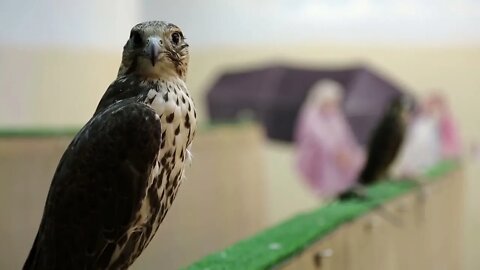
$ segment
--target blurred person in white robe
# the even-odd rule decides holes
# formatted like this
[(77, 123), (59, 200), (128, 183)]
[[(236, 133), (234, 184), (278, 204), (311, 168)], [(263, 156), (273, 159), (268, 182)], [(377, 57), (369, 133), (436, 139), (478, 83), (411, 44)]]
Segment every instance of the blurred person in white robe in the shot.
[(432, 103), (428, 98), (420, 107), (415, 115), (410, 121), (405, 141), (396, 160), (391, 172), (393, 176), (400, 178), (414, 178), (423, 175), (426, 171), (437, 163), (442, 159), (442, 147), (440, 129), (440, 120), (436, 104)]

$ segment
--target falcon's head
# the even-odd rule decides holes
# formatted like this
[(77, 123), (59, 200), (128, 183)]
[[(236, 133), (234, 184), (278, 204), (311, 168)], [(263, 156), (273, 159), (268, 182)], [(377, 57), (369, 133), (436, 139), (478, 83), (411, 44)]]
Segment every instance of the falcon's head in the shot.
[(409, 122), (411, 117), (414, 112), (415, 106), (415, 102), (414, 97), (408, 94), (401, 94), (401, 95), (395, 98), (392, 102), (390, 106), (390, 110), (391, 114), (398, 116), (401, 121), (405, 124)]
[(124, 47), (121, 65), (119, 69), (118, 76), (133, 74), (148, 78), (160, 79), (160, 77), (177, 76), (184, 80), (186, 73), (189, 59), (188, 44), (185, 42), (185, 38), (180, 28), (175, 25), (161, 21), (149, 21), (138, 24), (132, 28), (129, 39)]

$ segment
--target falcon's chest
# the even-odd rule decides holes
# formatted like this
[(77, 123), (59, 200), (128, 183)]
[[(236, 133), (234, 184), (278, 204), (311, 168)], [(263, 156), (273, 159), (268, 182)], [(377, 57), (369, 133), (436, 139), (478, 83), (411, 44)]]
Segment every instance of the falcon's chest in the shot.
[(183, 177), (185, 164), (190, 157), (189, 148), (195, 134), (196, 126), (196, 113), (193, 102), (183, 81), (159, 81), (155, 87), (148, 89), (146, 97), (141, 101), (148, 105), (155, 110), (161, 123), (161, 142), (156, 160), (153, 167), (146, 187), (145, 196), (142, 201), (135, 224), (131, 227), (130, 231), (134, 231), (138, 230), (142, 231), (142, 236), (141, 245), (139, 245), (140, 250), (150, 241), (159, 225), (173, 202)]
[(196, 126), (196, 113), (193, 102), (183, 81), (178, 80), (174, 81), (159, 81), (157, 85), (148, 89), (146, 96), (139, 100), (154, 109), (161, 124), (161, 142), (156, 160), (147, 184), (146, 189), (134, 222), (126, 233), (126, 241), (118, 246), (116, 251), (112, 257), (112, 263), (118, 258), (125, 247), (131, 245), (135, 247), (131, 253), (129, 264), (135, 259), (151, 240), (171, 205), (175, 197), (183, 177), (185, 164), (190, 157), (189, 148), (195, 134)]
[(165, 186), (163, 188), (169, 193), (170, 189), (173, 196), (169, 195), (169, 200), (167, 204), (169, 207), (183, 176), (183, 171), (186, 160), (190, 157), (189, 148), (195, 134), (196, 126), (196, 112), (193, 102), (183, 81), (178, 79), (172, 81), (160, 80), (156, 88), (148, 90), (146, 98), (144, 102), (155, 110), (161, 122), (161, 143), (157, 161), (158, 171), (156, 172)]

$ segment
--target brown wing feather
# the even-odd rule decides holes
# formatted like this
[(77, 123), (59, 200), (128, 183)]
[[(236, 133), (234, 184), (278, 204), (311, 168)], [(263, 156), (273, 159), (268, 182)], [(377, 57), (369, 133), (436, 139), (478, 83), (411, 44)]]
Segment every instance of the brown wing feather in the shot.
[(40, 228), (33, 247), (23, 269), (102, 269), (108, 265), (115, 245), (133, 222), (141, 201), (145, 194), (147, 182), (161, 142), (161, 130), (159, 122), (154, 111), (144, 104), (137, 103), (130, 99), (115, 103), (103, 111), (97, 113), (76, 136), (64, 154), (57, 169), (50, 188)]

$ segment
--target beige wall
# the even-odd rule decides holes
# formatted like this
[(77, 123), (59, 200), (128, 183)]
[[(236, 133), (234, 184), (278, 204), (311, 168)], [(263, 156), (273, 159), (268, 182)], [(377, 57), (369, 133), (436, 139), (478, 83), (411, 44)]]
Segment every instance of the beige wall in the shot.
[[(320, 44), (304, 46), (282, 44), (260, 47), (223, 48), (204, 50), (193, 47), (188, 81), (189, 87), (198, 104), (201, 121), (205, 121), (207, 117), (204, 105), (204, 92), (225, 69), (249, 67), (268, 63), (289, 62), (299, 65), (319, 66), (343, 66), (351, 64), (366, 63), (417, 93), (423, 94), (436, 87), (442, 89), (450, 99), (452, 107), (460, 122), (465, 141), (470, 142), (480, 137), (478, 90), (480, 86), (480, 47), (462, 48), (415, 48), (401, 47), (341, 46)], [(87, 121), (102, 94), (115, 75), (121, 52), (42, 50), (44, 51), (4, 48), (0, 50), (0, 127), (11, 126), (48, 126), (81, 125)], [(267, 190), (265, 194), (268, 224), (273, 223), (285, 218), (298, 211), (316, 206), (317, 202), (304, 188), (296, 178), (292, 165), (291, 146), (274, 143), (267, 143), (264, 148), (264, 157), (267, 163)], [(480, 245), (480, 236), (477, 229), (480, 224), (480, 200), (477, 192), (480, 188), (478, 181), (474, 181), (479, 174), (478, 164), (468, 162), (466, 167), (467, 181), (467, 214), (466, 231), (468, 248), (466, 257), (468, 269), (480, 269), (480, 260), (475, 255)]]
[(79, 126), (86, 122), (93, 112), (101, 96), (114, 77), (118, 68), (119, 56), (97, 51), (65, 51), (58, 49), (35, 50), (24, 48), (0, 48), (0, 94), (1, 98), (0, 105), (0, 126)]
[[(204, 109), (204, 92), (225, 69), (248, 67), (267, 63), (288, 62), (298, 65), (321, 66), (343, 66), (351, 64), (365, 63), (384, 73), (418, 93), (424, 93), (433, 87), (438, 87), (444, 90), (451, 100), (456, 113), (460, 118), (467, 138), (480, 135), (480, 127), (476, 127), (476, 109), (475, 95), (480, 83), (480, 78), (477, 74), (480, 67), (480, 47), (464, 48), (412, 48), (344, 46), (327, 45), (311, 46), (283, 46), (260, 47), (224, 48), (204, 50), (192, 48), (190, 69), (188, 77), (189, 87), (196, 99), (202, 113)], [(0, 101), (0, 126), (11, 125), (79, 125), (85, 122), (92, 112), (109, 83), (114, 79), (120, 59), (120, 52), (94, 51), (66, 51), (58, 49), (50, 49), (40, 50), (0, 47), (0, 93), (3, 97)]]

